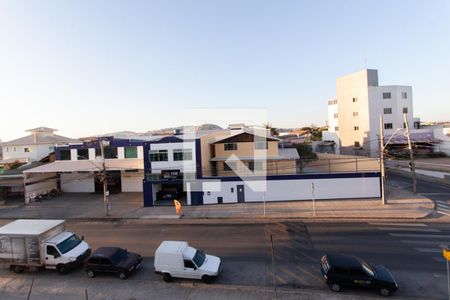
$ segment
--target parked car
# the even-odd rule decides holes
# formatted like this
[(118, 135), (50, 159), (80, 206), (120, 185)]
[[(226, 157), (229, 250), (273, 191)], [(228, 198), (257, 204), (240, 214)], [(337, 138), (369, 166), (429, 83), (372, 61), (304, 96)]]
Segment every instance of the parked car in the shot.
[(393, 276), (385, 267), (380, 265), (376, 266), (371, 265), (353, 255), (336, 254), (332, 255), (326, 255), (321, 258), (321, 271), (326, 283), (330, 285), (332, 291), (339, 292), (343, 286), (354, 287), (364, 287), (378, 290), (382, 296), (388, 296), (393, 292), (397, 290), (398, 286)]
[(219, 275), (221, 268), (221, 259), (218, 257), (206, 254), (201, 251), (189, 246), (186, 241), (163, 241), (157, 249), (155, 253), (155, 258), (154, 262), (155, 272), (163, 274), (163, 280), (167, 282), (171, 281), (173, 277), (196, 279), (200, 279), (206, 283), (210, 283)]
[(118, 275), (120, 279), (124, 279), (130, 275), (134, 271), (140, 268), (142, 261), (142, 256), (138, 254), (129, 252), (125, 249), (117, 247), (101, 247), (94, 252), (84, 264), (84, 268), (88, 277), (92, 278), (96, 276), (97, 273), (112, 273)]

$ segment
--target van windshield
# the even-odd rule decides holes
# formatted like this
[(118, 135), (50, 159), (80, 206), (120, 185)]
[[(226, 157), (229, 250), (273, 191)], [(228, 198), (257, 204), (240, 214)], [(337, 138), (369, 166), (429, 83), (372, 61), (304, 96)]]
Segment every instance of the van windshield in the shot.
[(198, 250), (197, 250), (192, 260), (198, 268), (202, 266), (204, 262), (206, 257), (204, 253)]
[(57, 247), (61, 254), (64, 254), (75, 248), (76, 246), (80, 244), (82, 240), (77, 236), (78, 235), (73, 234), (71, 236), (57, 245)]

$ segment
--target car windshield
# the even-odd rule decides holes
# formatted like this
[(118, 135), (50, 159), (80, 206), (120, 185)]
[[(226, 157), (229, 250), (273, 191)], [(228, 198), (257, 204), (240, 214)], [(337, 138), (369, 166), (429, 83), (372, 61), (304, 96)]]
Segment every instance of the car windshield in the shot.
[(82, 240), (77, 236), (77, 235), (73, 234), (71, 236), (63, 241), (57, 245), (58, 250), (63, 254), (67, 253), (81, 243)]
[(204, 262), (206, 257), (204, 253), (201, 251), (197, 250), (192, 260), (194, 260), (193, 261), (197, 267), (198, 267), (202, 266)]
[(372, 277), (375, 277), (375, 273), (374, 271), (366, 262), (362, 261), (361, 262), (362, 267), (367, 274)]
[(111, 259), (113, 263), (114, 264), (116, 265), (117, 264), (124, 260), (127, 256), (127, 251), (119, 248), (112, 256)]

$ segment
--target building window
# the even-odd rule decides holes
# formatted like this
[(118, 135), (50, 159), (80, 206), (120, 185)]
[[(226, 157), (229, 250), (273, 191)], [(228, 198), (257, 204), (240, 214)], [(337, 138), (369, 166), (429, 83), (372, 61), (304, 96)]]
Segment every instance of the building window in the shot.
[(137, 148), (136, 146), (133, 146), (129, 147), (125, 147), (124, 150), (124, 157), (127, 158), (137, 158)]
[(104, 155), (105, 159), (116, 159), (118, 158), (118, 154), (117, 147), (104, 147)]
[(71, 151), (68, 149), (64, 150), (60, 150), (60, 159), (63, 160), (70, 160), (71, 158)]
[(408, 108), (407, 107), (403, 107), (403, 113), (406, 114), (408, 113)]
[(355, 141), (354, 143), (354, 147), (356, 148), (360, 148), (360, 142), (359, 141)]
[(77, 149), (77, 159), (80, 160), (88, 160), (89, 158), (88, 149)]
[(407, 92), (402, 92), (402, 97), (403, 99), (407, 99)]
[(383, 92), (382, 96), (384, 100), (385, 99), (391, 99), (391, 93), (389, 92)]
[(353, 102), (357, 102), (358, 100), (358, 98), (357, 97), (353, 97), (352, 100)]
[(235, 143), (225, 143), (224, 146), (224, 150), (226, 151), (230, 151), (237, 150), (237, 144)]
[(149, 154), (150, 161), (168, 161), (168, 151), (166, 150), (151, 150)]
[(353, 112), (353, 117), (358, 117), (358, 112)]
[(255, 141), (254, 144), (254, 148), (259, 150), (263, 149), (264, 151), (264, 149), (268, 149), (268, 142), (266, 141)]
[(175, 161), (192, 160), (192, 149), (174, 149), (173, 152), (173, 160)]
[(231, 170), (236, 169), (236, 163), (234, 162), (224, 162), (224, 171), (233, 171)]
[(392, 114), (392, 108), (384, 108), (383, 111), (384, 114)]
[(335, 126), (334, 129), (335, 131), (339, 131), (339, 126)]
[(407, 123), (403, 122), (403, 128), (406, 129), (406, 124)]
[(99, 148), (95, 148), (95, 157), (101, 157), (101, 149)]
[(328, 101), (328, 105), (337, 105), (337, 99), (332, 100)]
[(359, 126), (354, 126), (354, 130), (357, 131), (359, 130)]
[(31, 149), (28, 147), (24, 147), (24, 152), (27, 153), (31, 152)]
[(384, 129), (393, 129), (393, 124), (391, 123), (385, 123), (384, 125)]
[(16, 147), (13, 147), (13, 151), (16, 152)]
[(9, 149), (10, 148), (6, 147), (6, 152), (9, 152)]
[(248, 162), (248, 169), (253, 172), (254, 172), (255, 168), (255, 163), (253, 161), (249, 161), (251, 162)]
[(335, 119), (339, 118), (338, 117), (338, 113), (335, 113), (334, 116)]

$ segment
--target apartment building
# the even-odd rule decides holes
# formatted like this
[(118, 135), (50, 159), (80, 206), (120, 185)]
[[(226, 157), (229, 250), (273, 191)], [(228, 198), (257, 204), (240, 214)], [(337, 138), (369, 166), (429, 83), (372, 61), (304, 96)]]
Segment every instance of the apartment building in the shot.
[(412, 87), (401, 85), (379, 85), (378, 70), (366, 69), (361, 71), (337, 78), (336, 83), (336, 97), (328, 101), (328, 122), (329, 128), (327, 132), (323, 132), (323, 141), (334, 141), (338, 153), (359, 154), (374, 156), (379, 152), (380, 114), (384, 120), (382, 126), (385, 135), (392, 135), (399, 129), (405, 128), (403, 115), (406, 114), (410, 129), (418, 126), (418, 122), (413, 118), (413, 108)]

